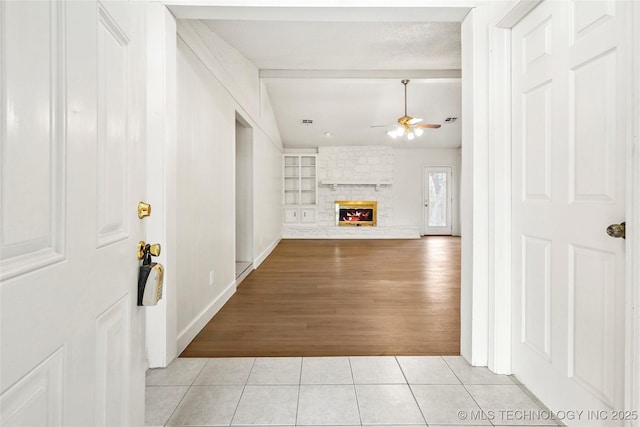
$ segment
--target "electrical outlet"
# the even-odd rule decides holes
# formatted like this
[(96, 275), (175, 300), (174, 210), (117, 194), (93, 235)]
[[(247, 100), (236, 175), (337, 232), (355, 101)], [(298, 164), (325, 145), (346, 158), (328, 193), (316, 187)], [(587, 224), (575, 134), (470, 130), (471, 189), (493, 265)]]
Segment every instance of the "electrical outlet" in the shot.
[(214, 284), (214, 270), (211, 270), (209, 276), (209, 284), (212, 285)]

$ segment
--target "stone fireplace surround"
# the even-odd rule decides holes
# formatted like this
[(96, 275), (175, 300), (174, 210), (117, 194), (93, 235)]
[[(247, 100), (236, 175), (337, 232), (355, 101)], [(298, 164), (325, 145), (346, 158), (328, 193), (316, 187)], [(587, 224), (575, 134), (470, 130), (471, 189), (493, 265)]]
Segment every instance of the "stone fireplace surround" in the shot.
[[(282, 238), (419, 238), (419, 230), (414, 227), (401, 227), (393, 226), (393, 194), (392, 190), (393, 180), (394, 155), (392, 147), (378, 146), (340, 146), (336, 147), (319, 147), (317, 159), (318, 199), (316, 224), (284, 225)], [(377, 227), (351, 227), (337, 226), (335, 220), (335, 204), (336, 200), (369, 200), (377, 202)]]

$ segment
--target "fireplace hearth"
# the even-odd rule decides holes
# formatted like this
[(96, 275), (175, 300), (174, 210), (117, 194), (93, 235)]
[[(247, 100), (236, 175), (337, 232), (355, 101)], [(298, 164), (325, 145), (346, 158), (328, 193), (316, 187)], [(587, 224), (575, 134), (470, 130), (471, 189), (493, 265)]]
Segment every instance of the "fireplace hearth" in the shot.
[(377, 201), (343, 200), (338, 200), (340, 201), (335, 201), (336, 225), (341, 226), (376, 226), (377, 222)]

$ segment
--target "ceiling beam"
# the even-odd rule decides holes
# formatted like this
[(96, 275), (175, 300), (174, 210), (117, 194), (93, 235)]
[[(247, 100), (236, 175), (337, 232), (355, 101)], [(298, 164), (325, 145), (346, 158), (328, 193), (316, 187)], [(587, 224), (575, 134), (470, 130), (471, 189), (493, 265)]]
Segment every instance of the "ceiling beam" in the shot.
[(321, 70), (263, 69), (258, 72), (261, 79), (281, 79), (285, 78), (316, 79), (397, 79), (402, 78), (426, 80), (431, 79), (461, 79), (461, 69), (443, 70)]

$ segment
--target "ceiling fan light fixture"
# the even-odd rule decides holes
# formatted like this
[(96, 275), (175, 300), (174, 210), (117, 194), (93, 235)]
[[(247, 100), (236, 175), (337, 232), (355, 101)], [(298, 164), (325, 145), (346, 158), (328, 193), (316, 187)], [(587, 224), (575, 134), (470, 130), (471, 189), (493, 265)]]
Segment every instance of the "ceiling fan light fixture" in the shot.
[[(394, 139), (398, 138), (406, 134), (407, 135), (407, 139), (412, 140), (423, 135), (424, 131), (423, 128), (433, 128), (435, 129), (440, 128), (440, 124), (430, 124), (420, 123), (424, 120), (422, 118), (412, 117), (407, 114), (407, 85), (409, 82), (408, 79), (400, 80), (404, 87), (404, 115), (398, 118), (395, 130), (386, 131), (386, 134)], [(376, 125), (370, 127), (385, 127), (392, 126), (394, 125)]]

